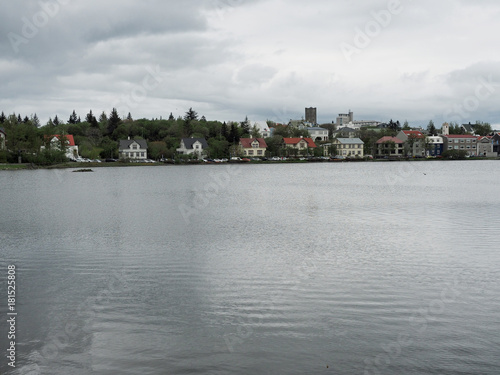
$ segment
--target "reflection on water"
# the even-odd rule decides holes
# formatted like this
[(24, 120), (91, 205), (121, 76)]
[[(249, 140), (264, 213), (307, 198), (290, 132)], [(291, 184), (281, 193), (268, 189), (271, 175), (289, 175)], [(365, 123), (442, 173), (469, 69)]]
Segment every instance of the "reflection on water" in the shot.
[[(18, 368), (13, 371), (2, 362), (0, 370), (12, 374), (250, 374), (303, 373), (370, 374), (496, 374), (498, 370), (499, 257), (494, 233), (499, 226), (497, 185), (500, 180), (496, 162), (359, 163), (241, 166), (218, 188), (204, 197), (203, 205), (195, 200), (221, 171), (221, 166), (134, 168), (101, 168), (90, 174), (76, 174), (69, 171), (32, 171), (0, 174), (0, 186), (3, 194), (0, 231), (3, 264), (16, 263), (19, 281)], [(183, 205), (193, 210), (187, 222), (178, 208)]]

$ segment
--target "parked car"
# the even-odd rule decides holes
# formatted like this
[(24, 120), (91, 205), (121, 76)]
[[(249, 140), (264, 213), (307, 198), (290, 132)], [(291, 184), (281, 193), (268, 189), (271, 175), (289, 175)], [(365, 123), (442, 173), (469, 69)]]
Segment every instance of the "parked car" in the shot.
[(231, 157), (231, 159), (229, 160), (234, 161), (241, 161), (243, 160), (239, 157)]
[(251, 160), (247, 158), (242, 158), (241, 161), (244, 162), (250, 162)]

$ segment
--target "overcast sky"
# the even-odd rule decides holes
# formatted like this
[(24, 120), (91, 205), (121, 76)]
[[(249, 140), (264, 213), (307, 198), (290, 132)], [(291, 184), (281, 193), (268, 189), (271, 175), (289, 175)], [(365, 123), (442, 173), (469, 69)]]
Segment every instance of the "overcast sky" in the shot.
[(491, 0), (400, 0), (349, 1), (345, 0), (209, 0), (205, 1), (135, 0), (89, 0), (1, 1), (0, 28), (0, 111), (19, 113), (23, 116), (37, 113), (43, 123), (57, 115), (66, 122), (73, 108), (82, 119), (91, 108), (95, 115), (116, 107), (123, 117), (130, 111), (134, 118), (181, 116), (191, 107), (210, 120), (270, 120), (281, 122), (304, 117), (304, 107), (317, 107), (319, 123), (330, 122), (339, 114), (352, 110), (356, 120), (407, 120), (414, 126), (426, 126), (431, 118), (440, 126), (444, 120), (466, 123), (478, 120), (500, 124), (500, 21), (500, 2)]

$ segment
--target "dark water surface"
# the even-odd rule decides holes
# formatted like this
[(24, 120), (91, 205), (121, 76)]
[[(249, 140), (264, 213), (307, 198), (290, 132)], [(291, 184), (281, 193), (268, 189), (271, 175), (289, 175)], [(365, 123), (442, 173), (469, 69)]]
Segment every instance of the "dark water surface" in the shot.
[(500, 248), (498, 238), (500, 226), (500, 163), (493, 161), (365, 163), (173, 167), (101, 168), (92, 173), (42, 170), (0, 173), (1, 313), (0, 350), (7, 352), (7, 264), (17, 266), (17, 368), (11, 369), (2, 353), (0, 373), (12, 374), (348, 374), (500, 374)]

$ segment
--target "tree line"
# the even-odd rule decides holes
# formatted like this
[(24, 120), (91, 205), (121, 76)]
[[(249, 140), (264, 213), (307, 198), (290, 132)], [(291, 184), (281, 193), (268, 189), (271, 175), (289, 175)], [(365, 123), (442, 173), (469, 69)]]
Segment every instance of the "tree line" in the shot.
[[(66, 121), (61, 120), (57, 115), (42, 126), (36, 114), (22, 117), (19, 113), (6, 116), (3, 111), (0, 115), (0, 127), (3, 127), (7, 135), (6, 150), (0, 152), (0, 162), (16, 162), (21, 154), (24, 161), (45, 164), (62, 160), (60, 153), (49, 151), (41, 152), (40, 148), (46, 144), (50, 135), (73, 135), (81, 156), (92, 159), (103, 158), (118, 158), (119, 140), (131, 138), (148, 140), (148, 157), (155, 159), (176, 157), (176, 150), (180, 145), (181, 139), (191, 137), (208, 139), (209, 155), (214, 158), (221, 158), (236, 154), (240, 138), (261, 137), (260, 129), (252, 125), (247, 117), (241, 122), (231, 122), (209, 121), (191, 108), (185, 112), (184, 116), (175, 118), (172, 113), (165, 119), (134, 119), (130, 113), (122, 118), (114, 107), (108, 114), (103, 112), (96, 116), (91, 109), (82, 119), (73, 109)], [(374, 154), (377, 140), (386, 135), (395, 136), (400, 129), (410, 129), (407, 120), (403, 125), (391, 119), (385, 129), (363, 128), (358, 134), (365, 144), (365, 153)], [(268, 125), (274, 127), (273, 137), (266, 138), (269, 155), (280, 155), (284, 137), (309, 137), (307, 130), (281, 125), (268, 121)], [(491, 125), (477, 122), (475, 130), (484, 133), (491, 132)], [(463, 129), (457, 124), (450, 124), (450, 134), (463, 134)], [(427, 128), (429, 135), (439, 133), (431, 120)], [(319, 155), (323, 151), (318, 148), (315, 152)], [(329, 129), (331, 138), (333, 137), (333, 129)]]

